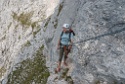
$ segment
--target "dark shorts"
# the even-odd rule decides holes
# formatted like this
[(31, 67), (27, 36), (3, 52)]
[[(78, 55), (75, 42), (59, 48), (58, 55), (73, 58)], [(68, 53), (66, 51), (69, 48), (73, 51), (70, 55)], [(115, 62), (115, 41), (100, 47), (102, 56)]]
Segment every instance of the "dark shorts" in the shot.
[(63, 58), (64, 55), (64, 60), (68, 59), (67, 58), (68, 52), (69, 54), (68, 46), (62, 46), (60, 47), (59, 56), (59, 62), (61, 62)]

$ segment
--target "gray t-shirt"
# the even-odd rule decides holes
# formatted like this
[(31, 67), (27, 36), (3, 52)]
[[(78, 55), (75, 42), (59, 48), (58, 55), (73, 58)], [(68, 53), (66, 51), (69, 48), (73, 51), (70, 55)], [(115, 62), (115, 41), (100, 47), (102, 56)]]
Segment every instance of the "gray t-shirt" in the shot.
[(61, 39), (61, 44), (64, 45), (68, 45), (70, 42), (70, 38), (72, 40), (74, 36), (73, 36), (72, 32), (70, 37), (69, 39), (69, 34), (71, 33), (62, 33), (64, 34), (60, 37)]

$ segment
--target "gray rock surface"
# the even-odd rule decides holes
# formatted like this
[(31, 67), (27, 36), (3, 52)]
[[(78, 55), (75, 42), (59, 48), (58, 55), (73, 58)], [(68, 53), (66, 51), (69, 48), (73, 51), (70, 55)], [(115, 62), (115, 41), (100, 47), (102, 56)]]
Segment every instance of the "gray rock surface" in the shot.
[(6, 84), (7, 78), (9, 73), (15, 70), (16, 70), (17, 64), (28, 58), (30, 58), (32, 59), (34, 54), (44, 43), (43, 34), (44, 32), (41, 27), (44, 21), (54, 12), (54, 8), (57, 6), (59, 1), (57, 0), (51, 0), (51, 2), (48, 1), (50, 0), (29, 0), (25, 1), (21, 0), (17, 1), (18, 0), (0, 0), (0, 84), (2, 81), (2, 84)]
[[(60, 2), (58, 5), (58, 0), (52, 0), (52, 3), (48, 0), (44, 1), (36, 0), (19, 1), (13, 0), (14, 1), (6, 0), (0, 0), (0, 30), (1, 28), (0, 35), (0, 65), (3, 77), (7, 80), (6, 77), (8, 73), (14, 70), (14, 65), (28, 58), (32, 58), (32, 56), (41, 45), (44, 44), (44, 54), (46, 57), (46, 64), (49, 69), (51, 75), (48, 79), (47, 84), (71, 84), (63, 78), (60, 81), (58, 77), (62, 74), (54, 74), (54, 69), (56, 68), (58, 59), (58, 51), (56, 50), (57, 44), (60, 34), (62, 30), (62, 26), (64, 23), (68, 23), (72, 25), (72, 29), (75, 31), (76, 35), (74, 39), (73, 49), (69, 55), (68, 64), (69, 69), (66, 76), (70, 76), (74, 84), (125, 84), (125, 45), (125, 1), (123, 0), (60, 0)], [(24, 20), (18, 18), (21, 14), (26, 16), (30, 16), (31, 16), (24, 25), (23, 22)], [(36, 11), (32, 14), (32, 11)], [(40, 17), (40, 22), (38, 21)], [(29, 15), (25, 15), (28, 13)], [(37, 24), (33, 23), (36, 22)], [(2, 83), (5, 84), (5, 82)]]
[[(74, 44), (73, 49), (69, 57), (70, 57), (72, 61), (73, 69), (70, 73), (70, 75), (72, 78), (75, 84), (121, 84), (125, 84), (125, 65), (124, 63), (125, 59), (124, 54), (125, 56), (125, 49), (124, 45), (125, 39), (124, 41), (125, 27), (125, 22), (124, 17), (125, 11), (124, 13), (125, 7), (125, 1), (123, 0), (117, 1), (119, 0), (100, 0), (102, 1), (96, 0), (65, 0), (60, 4), (59, 9), (61, 5), (61, 12), (58, 8), (55, 12), (51, 17), (51, 19), (49, 23), (45, 34), (48, 52), (49, 52), (47, 64), (50, 66), (50, 71), (53, 72), (53, 69), (56, 67), (55, 62), (58, 61), (58, 58), (56, 50), (58, 39), (61, 32), (63, 23), (67, 23), (71, 24), (74, 31), (75, 31), (76, 35), (74, 38)], [(56, 23), (57, 25), (55, 30), (54, 26)], [(60, 13), (58, 16), (58, 12), (60, 12)]]

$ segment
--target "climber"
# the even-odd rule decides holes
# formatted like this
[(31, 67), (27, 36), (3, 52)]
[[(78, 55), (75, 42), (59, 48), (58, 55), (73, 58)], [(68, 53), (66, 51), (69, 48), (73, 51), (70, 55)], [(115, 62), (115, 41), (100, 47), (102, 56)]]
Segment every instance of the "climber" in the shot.
[(67, 65), (66, 61), (68, 57), (68, 53), (69, 53), (72, 47), (73, 41), (73, 37), (75, 34), (73, 30), (71, 28), (69, 24), (64, 24), (63, 26), (63, 30), (60, 36), (60, 38), (58, 42), (57, 49), (60, 49), (60, 53), (58, 54), (60, 54), (59, 59), (59, 61), (57, 69), (54, 71), (59, 72), (60, 71), (61, 63), (63, 56), (64, 53), (64, 65), (67, 66)]

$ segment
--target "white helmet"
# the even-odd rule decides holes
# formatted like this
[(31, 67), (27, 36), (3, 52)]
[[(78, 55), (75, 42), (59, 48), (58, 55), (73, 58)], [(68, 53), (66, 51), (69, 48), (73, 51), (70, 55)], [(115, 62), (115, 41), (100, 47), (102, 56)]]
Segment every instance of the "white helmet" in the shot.
[(70, 27), (70, 25), (68, 24), (63, 24), (63, 27), (69, 29)]

